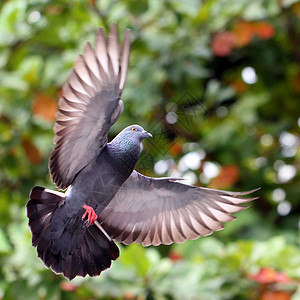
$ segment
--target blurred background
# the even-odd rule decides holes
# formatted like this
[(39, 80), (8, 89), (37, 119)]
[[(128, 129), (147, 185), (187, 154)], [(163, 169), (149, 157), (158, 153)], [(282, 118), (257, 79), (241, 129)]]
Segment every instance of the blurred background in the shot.
[[(293, 0), (148, 0), (98, 0), (55, 1), (45, 0), (2, 0), (0, 6), (0, 269), (0, 299), (248, 299), (275, 300), (300, 299), (300, 150), (300, 2)], [(103, 26), (107, 30), (113, 22), (118, 24), (120, 37), (126, 28), (131, 28), (132, 48), (128, 78), (123, 96), (125, 111), (110, 131), (110, 139), (128, 124), (138, 123), (155, 136), (144, 142), (144, 150), (137, 169), (149, 176), (183, 176), (189, 183), (212, 188), (240, 191), (261, 187), (258, 200), (247, 210), (237, 214), (238, 220), (226, 225), (224, 230), (207, 237), (177, 245), (144, 248), (139, 245), (121, 246), (121, 257), (97, 278), (77, 278), (70, 282), (46, 269), (31, 245), (31, 235), (27, 225), (25, 207), (30, 189), (35, 185), (54, 188), (48, 174), (48, 158), (53, 146), (53, 126), (61, 89), (78, 54), (82, 53), (85, 40), (93, 42), (98, 27)]]

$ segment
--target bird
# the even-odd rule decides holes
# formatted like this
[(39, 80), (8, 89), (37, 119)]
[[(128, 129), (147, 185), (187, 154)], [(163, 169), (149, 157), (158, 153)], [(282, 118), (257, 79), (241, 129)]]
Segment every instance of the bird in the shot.
[(247, 206), (239, 205), (257, 199), (257, 197), (243, 198), (258, 189), (242, 192), (225, 191), (189, 185), (180, 178), (165, 177), (161, 178), (146, 177), (134, 169), (140, 155), (142, 141), (153, 136), (138, 124), (131, 125), (122, 130), (112, 141), (108, 142), (108, 131), (122, 113), (124, 105), (121, 96), (127, 76), (130, 52), (130, 29), (125, 30), (122, 43), (119, 41), (117, 25), (113, 24), (106, 36), (102, 27), (97, 31), (94, 48), (88, 41), (85, 45), (83, 53), (78, 56), (67, 80), (63, 86), (54, 127), (54, 147), (49, 160), (49, 171), (55, 190), (48, 189), (38, 186), (32, 188), (26, 207), (29, 227), (32, 235), (32, 245), (36, 247), (38, 256), (43, 262), (45, 266), (57, 274), (62, 274), (70, 280), (78, 276), (98, 276), (103, 271), (111, 267), (112, 262), (119, 257), (119, 249), (116, 243), (130, 244), (138, 243), (144, 246), (177, 243), (209, 235), (224, 228), (222, 223), (231, 221), (237, 218), (231, 214), (245, 210)]

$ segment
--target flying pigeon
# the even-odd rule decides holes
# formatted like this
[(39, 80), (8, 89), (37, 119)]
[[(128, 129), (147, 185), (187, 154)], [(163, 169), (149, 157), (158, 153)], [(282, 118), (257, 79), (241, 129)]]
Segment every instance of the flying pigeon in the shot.
[(207, 235), (224, 228), (222, 223), (231, 221), (236, 218), (232, 214), (243, 210), (247, 207), (239, 205), (257, 198), (240, 198), (255, 191), (235, 192), (216, 190), (184, 184), (177, 178), (153, 178), (145, 176), (134, 170), (140, 154), (142, 140), (152, 135), (138, 125), (131, 125), (122, 130), (112, 141), (108, 142), (108, 131), (123, 111), (123, 103), (120, 98), (126, 79), (130, 49), (129, 29), (124, 33), (123, 44), (119, 44), (117, 26), (113, 25), (106, 39), (101, 27), (98, 31), (94, 48), (86, 42), (83, 55), (79, 55), (67, 81), (64, 85), (62, 95), (59, 101), (55, 127), (54, 149), (50, 156), (49, 167), (51, 178), (56, 187), (64, 192), (55, 191), (36, 186), (31, 190), (30, 199), (27, 204), (27, 214), (32, 235), (32, 245), (37, 248), (38, 256), (46, 266), (56, 273), (62, 273), (70, 280), (77, 276), (96, 276), (111, 266), (111, 261), (118, 258), (119, 250), (114, 241), (125, 244), (140, 243), (144, 246), (177, 243)]

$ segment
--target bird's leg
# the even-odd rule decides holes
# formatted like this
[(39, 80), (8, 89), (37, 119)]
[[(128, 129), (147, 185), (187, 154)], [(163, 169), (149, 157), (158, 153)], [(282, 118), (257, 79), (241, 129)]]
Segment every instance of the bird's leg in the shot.
[(82, 217), (82, 220), (84, 220), (87, 215), (87, 221), (86, 219), (85, 225), (89, 226), (94, 224), (94, 223), (97, 219), (97, 215), (94, 210), (93, 208), (88, 205), (83, 205), (82, 207), (86, 210)]

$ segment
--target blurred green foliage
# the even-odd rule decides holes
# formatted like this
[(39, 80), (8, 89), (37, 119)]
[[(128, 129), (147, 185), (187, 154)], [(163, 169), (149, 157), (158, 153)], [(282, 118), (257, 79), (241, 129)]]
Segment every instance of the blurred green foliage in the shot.
[[(300, 175), (299, 129), (300, 125), (300, 2), (293, 0), (198, 0), (109, 1), (83, 0), (68, 1), (62, 0), (3, 0), (0, 4), (0, 178), (0, 299), (264, 299), (300, 299), (300, 231)], [(57, 100), (77, 54), (82, 52), (85, 40), (93, 41), (98, 26), (108, 29), (111, 23), (117, 23), (121, 33), (127, 28), (131, 29), (132, 48), (129, 73), (123, 97), (126, 109), (111, 131), (111, 138), (128, 124), (139, 123), (154, 135), (154, 139), (145, 141), (143, 154), (137, 167), (144, 174), (182, 176), (197, 185), (236, 190), (247, 190), (261, 186), (260, 199), (249, 209), (239, 214), (237, 221), (226, 225), (225, 230), (208, 237), (178, 245), (144, 248), (139, 245), (121, 246), (121, 257), (98, 278), (78, 278), (70, 282), (44, 268), (31, 245), (31, 238), (24, 210), (30, 189), (35, 185), (53, 188), (47, 170), (48, 158), (52, 149), (53, 127)], [(253, 276), (262, 270), (270, 270), (286, 276), (285, 280), (271, 277), (260, 279)]]

